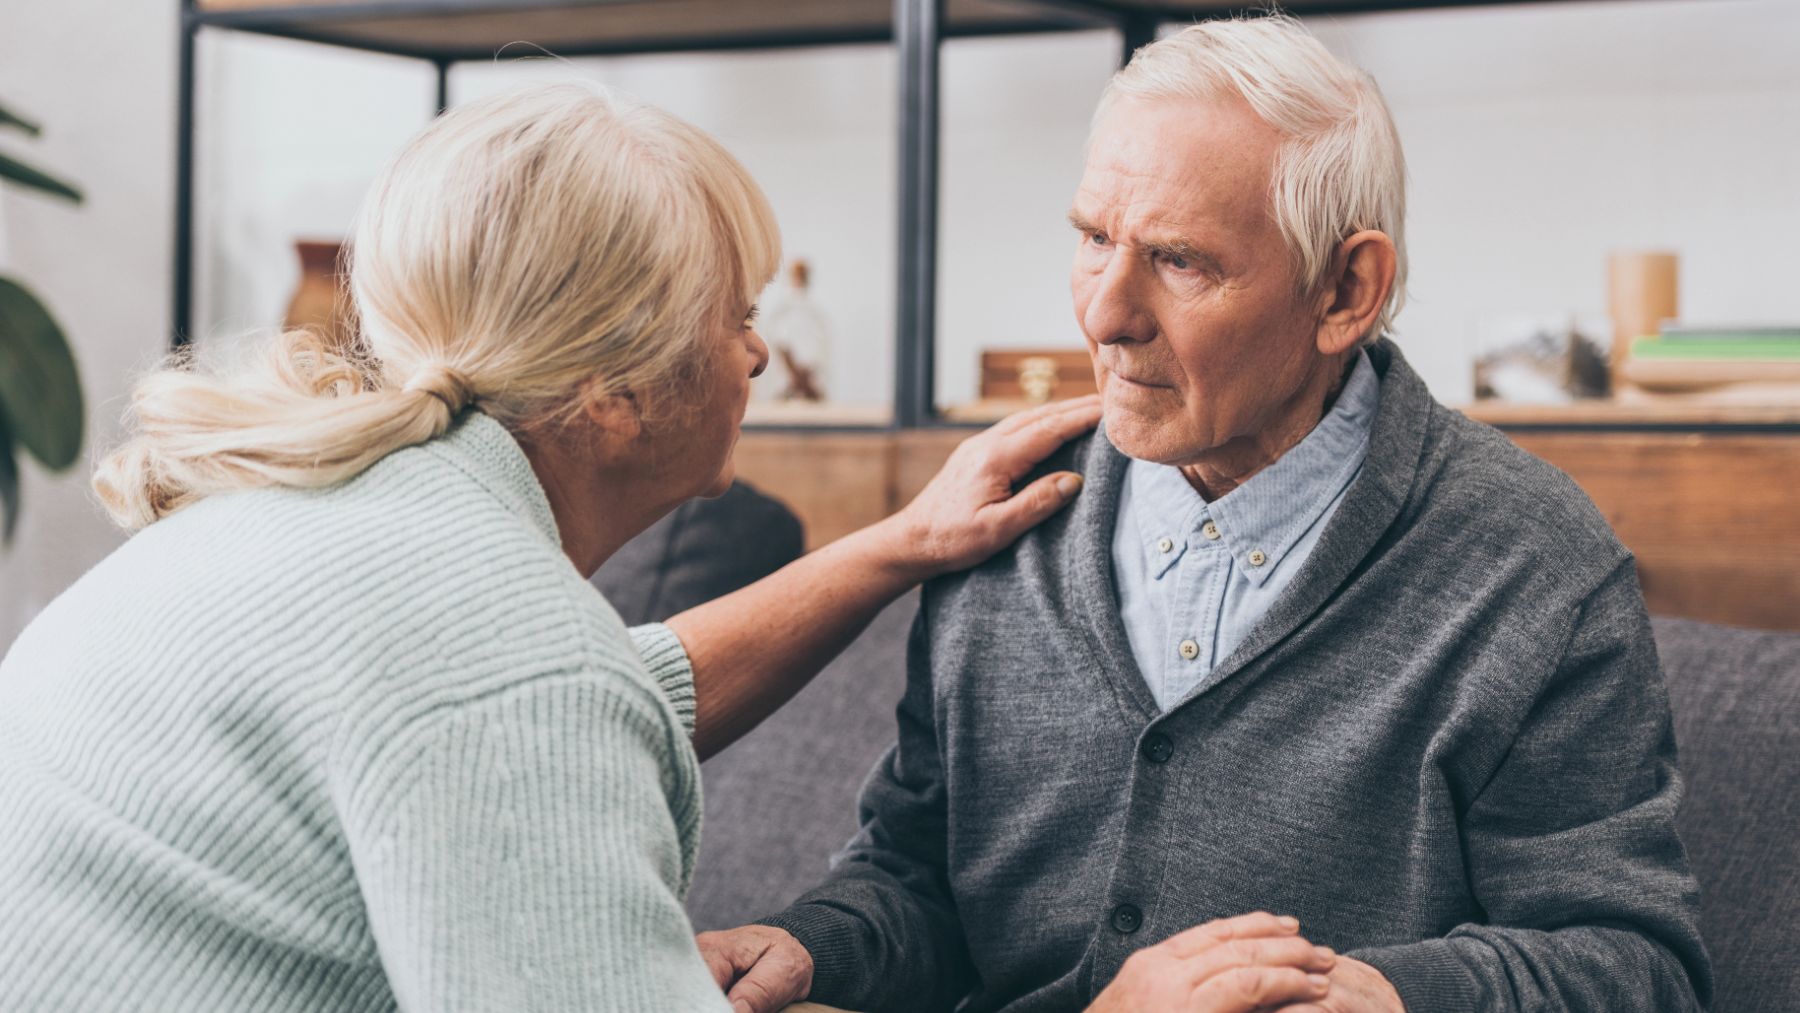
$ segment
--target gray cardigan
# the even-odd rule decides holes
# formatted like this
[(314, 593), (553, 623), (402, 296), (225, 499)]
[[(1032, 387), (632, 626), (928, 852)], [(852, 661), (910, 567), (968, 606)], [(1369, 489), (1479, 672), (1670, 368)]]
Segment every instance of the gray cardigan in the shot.
[(1125, 459), (1100, 435), (1072, 444), (1044, 466), (1082, 470), (1088, 487), (1075, 505), (978, 569), (928, 584), (912, 637), (897, 745), (874, 769), (860, 804), (862, 827), (826, 882), (768, 921), (794, 932), (815, 959), (814, 1000), (855, 1009), (1071, 1010), (1090, 1002), (1132, 951), (1210, 919), (1261, 909), (1298, 916), (1308, 937), (1378, 966), (1414, 1013), (1478, 1010), (1691, 1010), (1711, 995), (1710, 968), (1697, 931), (1697, 892), (1673, 824), (1680, 793), (1666, 695), (1631, 557), (1571, 480), (1495, 432), (1437, 404), (1391, 342), (1370, 350), (1383, 384), (1368, 462), (1295, 582), (1206, 686), (1160, 714), (1134, 663), (1118, 612), (1107, 551)]

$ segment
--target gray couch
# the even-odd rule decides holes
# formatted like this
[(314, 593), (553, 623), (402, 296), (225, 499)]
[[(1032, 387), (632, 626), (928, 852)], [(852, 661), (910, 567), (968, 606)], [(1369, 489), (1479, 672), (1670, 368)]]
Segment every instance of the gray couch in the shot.
[[(1679, 824), (1702, 889), (1702, 924), (1718, 977), (1714, 1011), (1725, 1013), (1800, 1012), (1800, 963), (1785, 951), (1800, 925), (1800, 635), (1751, 631), (1683, 620), (1656, 619), (1654, 633), (1667, 678), (1688, 792)], [(780, 908), (825, 874), (830, 856), (856, 829), (855, 797), (868, 770), (893, 740), (893, 709), (902, 691), (904, 651), (917, 596), (910, 595), (885, 611), (858, 640), (786, 708), (705, 765), (705, 829), (700, 861), (687, 906), (699, 930), (736, 926)], [(688, 507), (629, 546), (595, 577), (596, 583), (631, 621), (658, 619), (747, 583), (783, 564), (769, 548), (779, 541), (790, 559), (799, 552), (798, 526), (780, 505), (740, 485), (727, 498)], [(654, 588), (653, 608), (643, 602)]]

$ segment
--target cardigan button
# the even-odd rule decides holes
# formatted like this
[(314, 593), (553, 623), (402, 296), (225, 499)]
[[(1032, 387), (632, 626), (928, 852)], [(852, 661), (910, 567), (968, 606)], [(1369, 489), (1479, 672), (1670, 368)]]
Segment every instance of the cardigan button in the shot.
[(1111, 924), (1114, 929), (1121, 934), (1129, 935), (1138, 930), (1142, 923), (1142, 912), (1136, 906), (1129, 904), (1120, 904), (1113, 911), (1111, 915)]
[(1160, 733), (1153, 733), (1145, 738), (1140, 749), (1142, 756), (1148, 761), (1154, 764), (1161, 764), (1166, 762), (1171, 758), (1173, 751), (1173, 743), (1169, 737)]

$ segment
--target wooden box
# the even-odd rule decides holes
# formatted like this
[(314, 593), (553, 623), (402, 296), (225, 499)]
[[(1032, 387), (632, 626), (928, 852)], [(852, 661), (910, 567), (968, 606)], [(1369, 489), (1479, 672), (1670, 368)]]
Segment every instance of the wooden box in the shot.
[(1071, 398), (1095, 392), (1096, 384), (1089, 354), (1084, 348), (1070, 349), (1065, 347), (1050, 349), (1013, 348), (984, 350), (981, 354), (980, 397), (984, 400), (1017, 401), (1036, 403)]

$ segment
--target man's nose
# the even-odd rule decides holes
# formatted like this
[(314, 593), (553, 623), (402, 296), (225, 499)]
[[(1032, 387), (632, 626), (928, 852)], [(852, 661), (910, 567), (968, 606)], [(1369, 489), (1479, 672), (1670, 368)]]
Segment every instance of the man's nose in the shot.
[(1150, 340), (1155, 335), (1155, 323), (1143, 302), (1135, 258), (1121, 255), (1112, 257), (1094, 283), (1087, 302), (1082, 322), (1087, 335), (1099, 344), (1108, 345), (1123, 342), (1142, 342)]

